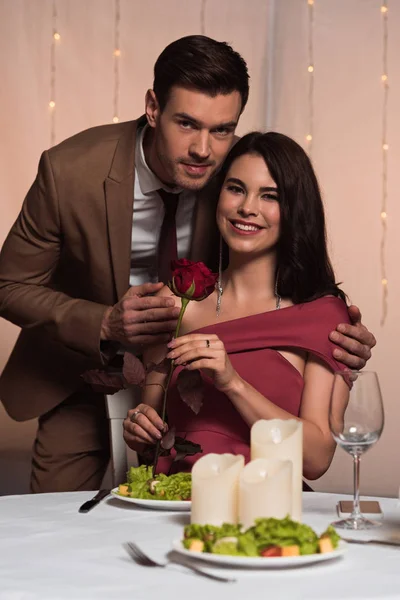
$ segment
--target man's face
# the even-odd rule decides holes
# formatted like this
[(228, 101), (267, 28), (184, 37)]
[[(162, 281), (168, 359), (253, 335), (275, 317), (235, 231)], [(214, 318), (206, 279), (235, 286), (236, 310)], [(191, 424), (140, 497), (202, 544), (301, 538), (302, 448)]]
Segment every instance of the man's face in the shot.
[(154, 92), (148, 92), (146, 99), (146, 112), (149, 124), (154, 129), (149, 149), (150, 166), (162, 181), (168, 184), (191, 190), (198, 190), (204, 187), (221, 165), (233, 142), (234, 134), (241, 110), (241, 97), (238, 91), (229, 94), (212, 97), (200, 92), (174, 86), (170, 92), (168, 102), (161, 113)]

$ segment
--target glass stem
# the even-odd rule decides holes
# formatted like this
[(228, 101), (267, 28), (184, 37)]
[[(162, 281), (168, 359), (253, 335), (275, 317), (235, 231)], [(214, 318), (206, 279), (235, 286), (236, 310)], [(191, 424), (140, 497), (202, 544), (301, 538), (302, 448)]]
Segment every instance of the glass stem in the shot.
[(353, 482), (354, 480), (354, 496), (353, 509), (352, 513), (350, 517), (352, 519), (360, 519), (362, 516), (360, 509), (359, 492), (359, 481), (360, 463), (361, 457), (356, 453), (353, 457), (353, 464), (354, 468), (353, 473), (354, 477)]

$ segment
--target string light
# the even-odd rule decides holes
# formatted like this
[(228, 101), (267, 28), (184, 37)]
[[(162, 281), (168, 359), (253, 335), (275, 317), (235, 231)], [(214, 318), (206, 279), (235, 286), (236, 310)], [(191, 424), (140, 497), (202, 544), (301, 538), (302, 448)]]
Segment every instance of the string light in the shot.
[(308, 10), (308, 67), (307, 69), (309, 74), (308, 95), (308, 132), (305, 137), (307, 144), (307, 148), (310, 156), (312, 153), (312, 147), (314, 124), (314, 50), (313, 46), (314, 26), (314, 0), (307, 0)]
[(112, 123), (119, 123), (119, 106), (120, 84), (120, 59), (121, 55), (120, 44), (120, 0), (115, 0), (114, 25), (114, 49), (113, 53), (114, 79), (113, 111), (113, 115)]
[(52, 39), (50, 51), (50, 100), (48, 104), (50, 111), (50, 143), (52, 147), (55, 143), (56, 139), (56, 116), (55, 112), (56, 104), (56, 47), (61, 38), (60, 34), (57, 29), (57, 11), (56, 0), (53, 0), (52, 7)]
[(382, 15), (383, 48), (382, 65), (382, 74), (381, 79), (383, 87), (382, 126), (382, 188), (381, 209), (380, 213), (381, 225), (380, 261), (381, 273), (382, 303), (381, 323), (382, 327), (385, 323), (388, 311), (388, 282), (386, 264), (386, 252), (387, 222), (388, 216), (387, 211), (388, 189), (388, 155), (389, 145), (387, 141), (387, 118), (389, 89), (388, 66), (388, 0), (383, 0), (380, 10)]
[(201, 35), (205, 35), (206, 28), (205, 25), (205, 17), (207, 0), (201, 0), (200, 19), (200, 29)]

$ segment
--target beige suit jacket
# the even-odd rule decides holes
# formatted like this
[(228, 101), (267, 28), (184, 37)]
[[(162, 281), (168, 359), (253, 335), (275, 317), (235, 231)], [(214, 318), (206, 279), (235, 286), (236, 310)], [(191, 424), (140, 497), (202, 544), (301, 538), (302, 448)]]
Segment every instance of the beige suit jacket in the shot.
[[(47, 412), (75, 391), (82, 383), (81, 375), (86, 369), (102, 367), (104, 358), (100, 351), (100, 328), (105, 309), (123, 296), (129, 286), (134, 188), (136, 131), (139, 121), (96, 127), (80, 133), (42, 154), (36, 178), (26, 197), (21, 211), (4, 244), (0, 257), (0, 315), (18, 325), (22, 330), (0, 379), (0, 397), (9, 415), (16, 420), (26, 420)], [(203, 260), (215, 269), (217, 232), (215, 222), (216, 195), (212, 184), (200, 192), (196, 206), (190, 256), (191, 260)]]

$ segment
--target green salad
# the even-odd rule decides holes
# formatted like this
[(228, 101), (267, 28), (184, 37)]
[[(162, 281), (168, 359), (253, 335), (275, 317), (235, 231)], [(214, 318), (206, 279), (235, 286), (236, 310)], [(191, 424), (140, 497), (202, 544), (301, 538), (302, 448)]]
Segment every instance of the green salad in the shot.
[(131, 467), (127, 474), (127, 482), (123, 484), (119, 485), (118, 492), (119, 495), (142, 499), (173, 500), (171, 501), (190, 500), (191, 494), (191, 473), (179, 473), (168, 476), (164, 474), (157, 474), (153, 479), (151, 469), (143, 464), (141, 467)]
[(185, 527), (184, 532), (183, 546), (187, 549), (196, 552), (204, 552), (236, 556), (263, 557), (293, 556), (329, 552), (337, 548), (340, 537), (331, 525), (319, 537), (310, 526), (291, 520), (288, 515), (285, 519), (265, 518), (256, 519), (253, 526), (245, 530), (239, 525), (234, 525), (225, 523), (221, 526), (191, 524)]

